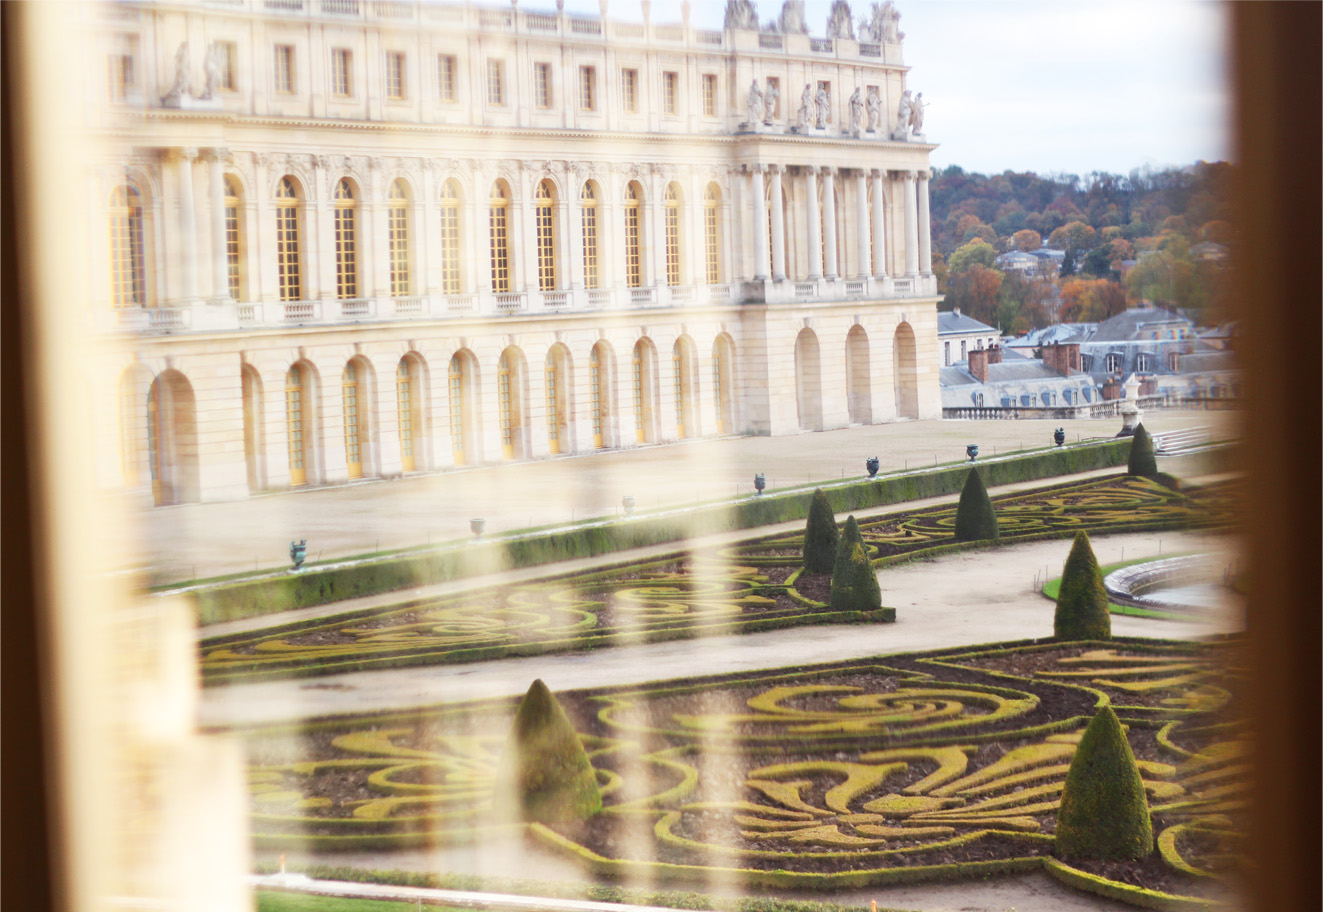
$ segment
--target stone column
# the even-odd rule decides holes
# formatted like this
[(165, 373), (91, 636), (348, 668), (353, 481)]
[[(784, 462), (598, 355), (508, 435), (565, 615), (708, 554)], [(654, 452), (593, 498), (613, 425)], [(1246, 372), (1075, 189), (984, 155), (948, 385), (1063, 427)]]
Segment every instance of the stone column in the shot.
[(823, 240), (825, 261), (824, 268), (824, 278), (835, 279), (838, 274), (837, 251), (837, 232), (835, 198), (835, 171), (830, 168), (823, 168)]
[[(249, 252), (258, 251), (259, 255), (249, 261), (256, 263), (257, 272), (250, 275), (249, 299), (271, 302), (278, 300), (277, 258), (275, 254), (275, 226), (272, 195), (273, 191), (271, 180), (273, 173), (280, 168), (269, 153), (258, 153), (253, 156), (257, 172), (254, 187), (255, 222), (249, 223), (257, 227), (248, 237)], [(268, 250), (270, 255), (260, 255)], [(256, 285), (251, 281), (256, 278)]]
[(183, 303), (190, 303), (198, 299), (196, 225), (192, 173), (192, 162), (199, 156), (196, 148), (189, 147), (175, 150), (175, 157), (179, 203), (180, 257), (180, 296)]
[(768, 226), (768, 212), (763, 178), (764, 166), (759, 163), (748, 167), (750, 201), (753, 209), (754, 233), (754, 281), (765, 281), (770, 275)]
[(930, 171), (920, 171), (918, 177), (918, 237), (919, 271), (926, 276), (932, 274), (930, 214), (929, 199), (929, 185)]
[(782, 186), (782, 176), (783, 166), (771, 164), (771, 191), (772, 277), (774, 281), (783, 281), (786, 277), (784, 218)]
[(228, 265), (223, 170), (225, 162), (229, 160), (229, 149), (213, 148), (208, 151), (205, 157), (209, 163), (209, 188), (211, 215), (212, 291), (211, 304), (223, 304), (229, 300)]
[(867, 180), (865, 170), (859, 169), (855, 174), (856, 212), (856, 234), (857, 248), (856, 257), (857, 261), (855, 275), (862, 280), (870, 274), (869, 251), (869, 215), (867, 195)]
[(583, 288), (585, 282), (583, 264), (584, 239), (583, 234), (581, 195), (583, 180), (570, 170), (564, 184), (563, 203), (560, 207), (563, 213), (561, 224), (564, 228), (563, 237), (568, 243), (563, 240), (558, 254), (561, 262), (561, 288), (567, 290)]
[(915, 276), (918, 272), (918, 238), (916, 188), (916, 174), (912, 171), (903, 172), (904, 190), (905, 260), (906, 276)]
[(873, 272), (876, 277), (884, 279), (887, 275), (885, 237), (884, 218), (884, 201), (882, 173), (875, 169), (872, 173), (873, 192), (872, 209), (873, 222), (872, 226), (873, 236)]
[(807, 278), (816, 279), (821, 277), (823, 247), (822, 246), (822, 229), (819, 205), (817, 177), (817, 166), (807, 166), (802, 169), (805, 176), (805, 189), (807, 209), (808, 251)]

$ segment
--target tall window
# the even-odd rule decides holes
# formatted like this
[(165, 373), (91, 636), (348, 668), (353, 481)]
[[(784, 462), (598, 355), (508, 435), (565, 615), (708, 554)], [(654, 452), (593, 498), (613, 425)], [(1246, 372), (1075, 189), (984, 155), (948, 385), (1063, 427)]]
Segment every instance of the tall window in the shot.
[(678, 73), (669, 71), (663, 73), (663, 112), (667, 115), (676, 115), (677, 109)]
[(631, 182), (626, 189), (625, 210), (625, 262), (626, 282), (629, 287), (642, 287), (642, 279), (640, 248), (641, 190), (637, 182)]
[(127, 99), (130, 90), (136, 86), (136, 80), (134, 66), (134, 57), (130, 54), (111, 54), (108, 58), (108, 93), (111, 101), (123, 101)]
[(549, 109), (552, 105), (551, 78), (551, 64), (537, 61), (534, 65), (534, 93), (536, 106), (541, 109)]
[(562, 428), (565, 416), (565, 404), (562, 391), (564, 378), (562, 369), (565, 356), (558, 345), (549, 350), (545, 363), (545, 391), (548, 444), (549, 453), (554, 455), (563, 451)]
[(628, 68), (621, 71), (621, 93), (623, 110), (628, 113), (638, 113), (638, 70)]
[(282, 301), (296, 301), (302, 298), (301, 280), (299, 215), (297, 194), (291, 177), (283, 177), (277, 189), (275, 202), (277, 257), (277, 271), (279, 295)]
[(554, 188), (549, 180), (544, 180), (539, 183), (535, 196), (535, 218), (539, 287), (540, 291), (554, 291), (556, 287), (556, 245), (554, 215)]
[(487, 104), (495, 106), (501, 106), (505, 105), (504, 86), (504, 61), (495, 59), (487, 59)]
[(391, 185), (388, 197), (388, 229), (391, 296), (396, 297), (404, 297), (411, 294), (408, 194), (402, 180), (396, 180)]
[(651, 359), (645, 351), (645, 342), (641, 339), (634, 347), (631, 361), (632, 383), (632, 391), (636, 436), (636, 441), (640, 443), (647, 442), (649, 432), (651, 387), (650, 382)]
[(448, 371), (448, 389), (452, 453), (454, 465), (464, 465), (466, 461), (465, 424), (465, 410), (466, 380), (465, 359), (457, 352), (450, 361)]
[(599, 288), (598, 251), (598, 219), (596, 194), (591, 183), (584, 183), (581, 193), (581, 210), (582, 216), (584, 284), (585, 288), (594, 289)]
[(498, 399), (500, 432), (503, 458), (512, 460), (515, 456), (515, 435), (518, 428), (516, 398), (519, 392), (512, 368), (509, 351), (502, 353), (498, 365)]
[(294, 76), (294, 46), (281, 44), (274, 47), (274, 92), (285, 94), (291, 94), (295, 91)]
[(351, 73), (352, 59), (352, 54), (349, 49), (337, 48), (332, 50), (332, 94), (339, 97), (349, 97), (352, 93)]
[(707, 284), (716, 284), (721, 281), (720, 264), (720, 224), (719, 220), (720, 192), (715, 183), (709, 183), (704, 194), (704, 229), (705, 275)]
[(242, 242), (241, 233), (239, 192), (234, 178), (227, 175), (224, 179), (224, 191), (225, 237), (228, 290), (230, 297), (237, 301), (242, 299), (241, 250)]
[(665, 217), (665, 238), (666, 276), (668, 286), (680, 285), (681, 273), (680, 236), (680, 213), (681, 206), (678, 188), (674, 182), (667, 186), (664, 199)]
[(681, 343), (677, 340), (673, 348), (673, 374), (675, 417), (677, 428), (677, 436), (682, 439), (686, 437), (685, 416), (685, 401), (686, 397), (685, 382), (684, 357)]
[(352, 360), (346, 365), (342, 378), (344, 427), (347, 473), (349, 478), (357, 478), (363, 475), (361, 446), (362, 440), (359, 404), (359, 385), (358, 372)]
[(389, 100), (404, 100), (407, 96), (407, 88), (405, 70), (406, 59), (403, 52), (391, 51), (386, 53), (386, 95)]
[(454, 55), (438, 55), (438, 100), (445, 103), (452, 103), (456, 101), (456, 75), (457, 61)]
[(596, 69), (592, 66), (580, 66), (579, 71), (579, 97), (579, 106), (581, 110), (590, 111), (596, 110), (597, 104), (596, 81)]
[(590, 395), (591, 399), (590, 412), (594, 447), (600, 448), (604, 445), (603, 420), (603, 405), (605, 398), (603, 394), (602, 384), (603, 376), (600, 343), (591, 348), (589, 361), (590, 383)]
[(117, 307), (144, 306), (146, 302), (145, 289), (145, 267), (143, 241), (143, 213), (140, 196), (134, 187), (122, 186), (114, 191), (110, 206), (110, 258), (112, 278), (112, 304)]
[(509, 195), (505, 182), (499, 180), (493, 183), (489, 202), (490, 220), (490, 248), (492, 291), (498, 293), (510, 292), (508, 225)]
[(219, 87), (229, 91), (234, 91), (236, 87), (235, 76), (237, 51), (235, 43), (219, 41), (215, 43), (218, 48), (217, 55), (220, 67)]
[(290, 478), (291, 485), (304, 485), (307, 479), (305, 459), (305, 413), (303, 371), (297, 363), (287, 372), (285, 389), (287, 413), (287, 432)]
[(458, 294), (461, 288), (460, 269), (460, 222), (459, 191), (455, 180), (447, 180), (443, 186), (441, 196), (441, 291), (446, 294)]
[(353, 191), (348, 181), (343, 179), (337, 185), (333, 195), (336, 272), (336, 287), (337, 297), (342, 300), (356, 298), (358, 294), (357, 278), (356, 213)]
[(703, 74), (702, 79), (702, 89), (703, 109), (705, 117), (713, 118), (717, 117), (717, 76), (713, 74)]
[(716, 409), (716, 429), (718, 434), (729, 433), (733, 425), (731, 412), (732, 401), (730, 377), (730, 343), (726, 337), (718, 336), (714, 343), (712, 355), (713, 399)]
[(415, 387), (413, 376), (416, 371), (412, 367), (409, 357), (401, 358), (398, 365), (396, 378), (397, 406), (402, 471), (407, 472), (414, 471), (416, 467), (415, 450), (415, 432), (418, 423), (415, 414)]

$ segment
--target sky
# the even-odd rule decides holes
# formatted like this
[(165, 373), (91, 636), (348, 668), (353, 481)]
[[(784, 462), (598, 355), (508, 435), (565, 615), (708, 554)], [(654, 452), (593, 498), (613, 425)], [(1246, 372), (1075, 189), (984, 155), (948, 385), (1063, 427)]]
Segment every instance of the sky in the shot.
[[(1123, 174), (1140, 167), (1184, 166), (1199, 160), (1229, 160), (1231, 101), (1227, 60), (1229, 10), (1226, 3), (1188, 0), (1091, 0), (897, 0), (909, 89), (924, 92), (927, 140), (939, 145), (930, 158), (934, 166), (957, 164), (968, 171), (999, 173), (1005, 170), (1085, 174), (1096, 170)], [(691, 15), (695, 26), (721, 28), (725, 0), (694, 0)], [(824, 36), (830, 0), (805, 0), (810, 34)], [(608, 17), (641, 21), (639, 0), (609, 0)], [(654, 22), (679, 21), (680, 0), (653, 0), (652, 18)], [(755, 0), (761, 21), (779, 16), (781, 0)], [(567, 0), (569, 11), (599, 13), (599, 0)], [(855, 23), (872, 6), (868, 0), (853, 0)], [(530, 9), (541, 0), (523, 0)]]

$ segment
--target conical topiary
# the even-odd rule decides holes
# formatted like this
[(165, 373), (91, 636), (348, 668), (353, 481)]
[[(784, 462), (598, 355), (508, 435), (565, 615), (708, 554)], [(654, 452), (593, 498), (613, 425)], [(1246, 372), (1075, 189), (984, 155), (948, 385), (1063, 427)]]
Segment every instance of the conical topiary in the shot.
[(601, 811), (602, 801), (596, 775), (578, 735), (561, 706), (539, 678), (533, 682), (518, 708), (498, 765), (494, 785), (493, 807), (496, 817), (501, 821), (518, 820), (550, 824), (582, 821)]
[(1055, 836), (1055, 854), (1064, 859), (1138, 859), (1151, 854), (1154, 842), (1152, 824), (1145, 790), (1133, 753), (1118, 719), (1110, 706), (1103, 706), (1087, 727), (1071, 762), (1062, 794)]
[(820, 574), (832, 572), (837, 550), (838, 532), (833, 513), (825, 494), (821, 489), (816, 489), (812, 497), (806, 525), (803, 552), (804, 566), (807, 572)]
[(1152, 438), (1141, 422), (1136, 428), (1133, 435), (1129, 454), (1127, 471), (1129, 475), (1134, 475), (1152, 478), (1158, 474), (1155, 452)]
[(1065, 640), (1109, 639), (1111, 635), (1108, 597), (1102, 579), (1101, 572), (1086, 532), (1079, 531), (1063, 569), (1054, 620), (1054, 637)]
[(968, 475), (959, 500), (955, 520), (955, 536), (958, 541), (997, 540), (998, 536), (997, 518), (992, 503), (978, 471), (972, 468)]
[(875, 611), (881, 608), (880, 588), (875, 571), (867, 556), (867, 551), (855, 519), (852, 514), (847, 519), (839, 541), (831, 579), (829, 605), (833, 611)]

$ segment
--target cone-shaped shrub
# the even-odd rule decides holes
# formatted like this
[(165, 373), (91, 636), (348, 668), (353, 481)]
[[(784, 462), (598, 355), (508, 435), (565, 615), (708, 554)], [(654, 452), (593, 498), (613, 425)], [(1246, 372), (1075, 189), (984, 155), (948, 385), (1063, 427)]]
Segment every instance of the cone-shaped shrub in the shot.
[(875, 571), (868, 558), (866, 549), (855, 518), (851, 515), (847, 520), (841, 535), (832, 572), (829, 601), (830, 608), (834, 611), (875, 611), (881, 607), (880, 588)]
[(807, 519), (803, 549), (804, 565), (807, 572), (820, 574), (832, 572), (836, 556), (838, 540), (838, 532), (833, 513), (825, 494), (821, 489), (816, 489), (813, 494)]
[(1054, 635), (1060, 640), (1110, 639), (1111, 635), (1108, 600), (1101, 573), (1086, 532), (1079, 531), (1063, 569), (1054, 620)]
[(494, 784), (493, 808), (497, 819), (547, 823), (570, 823), (587, 819), (601, 810), (602, 802), (595, 772), (580, 739), (561, 706), (539, 678), (530, 686), (517, 711), (498, 766)]
[(1096, 714), (1084, 733), (1069, 768), (1062, 795), (1055, 836), (1055, 854), (1064, 859), (1139, 859), (1153, 851), (1153, 831), (1145, 790), (1133, 753), (1118, 719), (1110, 706), (1104, 706)]
[(970, 469), (958, 503), (955, 522), (955, 536), (958, 541), (997, 540), (998, 536), (997, 518), (989, 496), (977, 470)]
[(1127, 470), (1128, 474), (1152, 478), (1158, 473), (1154, 447), (1152, 438), (1141, 422), (1136, 428), (1132, 438)]

